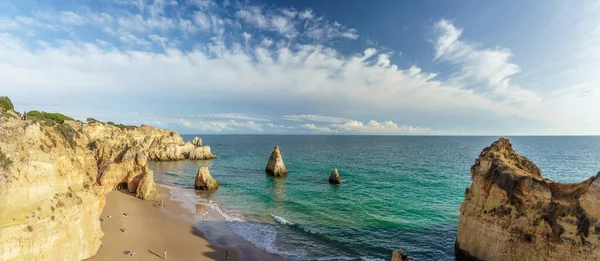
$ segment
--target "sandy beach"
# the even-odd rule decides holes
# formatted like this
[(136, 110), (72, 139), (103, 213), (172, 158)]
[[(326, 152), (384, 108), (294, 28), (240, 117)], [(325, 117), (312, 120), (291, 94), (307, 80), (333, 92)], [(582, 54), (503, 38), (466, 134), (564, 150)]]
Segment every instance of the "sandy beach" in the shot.
[[(198, 219), (202, 220), (202, 215), (195, 215), (180, 205), (180, 202), (170, 199), (170, 189), (165, 186), (157, 186), (158, 195), (155, 200), (143, 201), (124, 191), (116, 190), (106, 195), (106, 204), (102, 214), (102, 229), (105, 234), (102, 240), (102, 245), (96, 255), (87, 260), (93, 261), (100, 260), (164, 260), (164, 252), (167, 251), (166, 260), (282, 260), (279, 256), (272, 255), (254, 247), (232, 233), (222, 237), (218, 245), (209, 242), (201, 231), (194, 229), (193, 225)], [(210, 207), (203, 209), (200, 205), (198, 211), (202, 212), (209, 210), (209, 217), (206, 222), (220, 223), (217, 213), (211, 213)], [(162, 208), (157, 206), (162, 198), (166, 206)], [(125, 255), (125, 251), (135, 252), (134, 256)]]

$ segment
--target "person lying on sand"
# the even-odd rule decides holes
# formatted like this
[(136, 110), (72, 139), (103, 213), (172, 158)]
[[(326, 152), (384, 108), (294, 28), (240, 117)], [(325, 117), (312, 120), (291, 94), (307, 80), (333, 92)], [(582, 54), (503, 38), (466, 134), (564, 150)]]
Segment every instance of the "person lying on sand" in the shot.
[(136, 252), (131, 251), (127, 250), (128, 251), (124, 251), (123, 253), (128, 256), (135, 256)]
[(121, 230), (120, 228), (121, 232), (125, 233), (129, 233), (129, 230), (125, 228), (121, 228)]
[(166, 206), (164, 203), (164, 199), (161, 199), (160, 203), (157, 204), (158, 207), (162, 209), (162, 208)]
[(128, 217), (128, 214), (127, 213), (123, 213), (124, 218), (125, 217)]

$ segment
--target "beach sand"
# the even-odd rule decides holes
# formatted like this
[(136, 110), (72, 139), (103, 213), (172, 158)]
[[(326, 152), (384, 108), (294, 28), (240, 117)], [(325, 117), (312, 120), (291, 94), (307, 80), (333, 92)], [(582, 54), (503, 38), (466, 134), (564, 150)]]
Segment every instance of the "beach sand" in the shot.
[[(163, 186), (157, 186), (158, 194), (156, 200), (144, 201), (125, 191), (117, 190), (108, 193), (106, 197), (106, 205), (102, 213), (103, 220), (101, 225), (105, 234), (102, 239), (102, 245), (96, 255), (87, 260), (93, 261), (102, 260), (164, 260), (164, 251), (167, 250), (167, 260), (283, 260), (282, 258), (265, 252), (244, 241), (232, 233), (219, 232), (227, 236), (220, 238), (222, 244), (218, 246), (208, 241), (202, 232), (194, 228), (193, 224), (198, 220), (199, 215), (195, 215), (180, 205), (178, 201), (170, 200), (170, 188)], [(209, 218), (216, 223), (222, 222), (217, 219), (218, 214), (212, 213)], [(161, 209), (156, 204), (164, 198), (165, 207)], [(126, 256), (123, 251), (134, 251), (136, 256)], [(122, 232), (121, 229), (128, 229), (127, 233)], [(229, 259), (225, 257), (228, 250)], [(127, 216), (122, 215), (127, 212)]]

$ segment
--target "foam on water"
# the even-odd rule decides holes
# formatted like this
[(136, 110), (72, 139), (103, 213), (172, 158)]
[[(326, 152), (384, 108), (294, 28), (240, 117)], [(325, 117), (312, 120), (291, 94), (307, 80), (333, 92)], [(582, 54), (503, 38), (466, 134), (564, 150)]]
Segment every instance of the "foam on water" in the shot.
[(271, 212), (271, 216), (275, 219), (274, 220), (277, 222), (283, 225), (288, 225), (292, 226), (296, 224), (295, 223), (287, 221), (287, 220), (281, 217), (277, 216), (272, 213)]
[(232, 221), (225, 225), (229, 229), (257, 247), (273, 254), (279, 255), (287, 259), (297, 260), (302, 257), (306, 256), (307, 252), (303, 250), (287, 251), (282, 251), (275, 246), (277, 236), (277, 232), (274, 227), (270, 224), (241, 221)]

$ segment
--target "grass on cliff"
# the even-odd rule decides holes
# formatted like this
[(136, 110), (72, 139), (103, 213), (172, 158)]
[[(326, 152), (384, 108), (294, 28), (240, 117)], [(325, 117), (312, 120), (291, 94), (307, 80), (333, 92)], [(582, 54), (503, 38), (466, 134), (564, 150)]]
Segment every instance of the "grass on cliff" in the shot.
[(49, 125), (60, 124), (64, 123), (65, 120), (73, 120), (73, 118), (64, 115), (60, 113), (41, 112), (36, 110), (34, 110), (27, 112), (27, 115), (28, 119), (37, 120), (39, 120), (48, 124)]
[(11, 100), (6, 96), (0, 96), (0, 108), (1, 108), (7, 111), (14, 111), (14, 106)]

